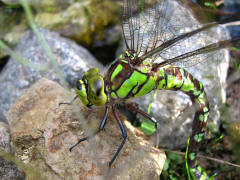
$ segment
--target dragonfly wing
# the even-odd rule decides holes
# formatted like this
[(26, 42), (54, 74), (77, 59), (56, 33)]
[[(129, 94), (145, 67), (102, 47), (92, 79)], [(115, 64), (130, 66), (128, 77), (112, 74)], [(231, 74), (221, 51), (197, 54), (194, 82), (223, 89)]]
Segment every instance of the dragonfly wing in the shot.
[(176, 66), (187, 67), (192, 66), (209, 58), (215, 55), (215, 52), (211, 52), (189, 56), (178, 60), (173, 63), (169, 62), (169, 60), (180, 56), (217, 42), (221, 39), (223, 41), (229, 39), (228, 32), (224, 30), (224, 28), (215, 27), (219, 23), (213, 23), (205, 25), (199, 23), (192, 14), (192, 12), (188, 10), (182, 5), (181, 1), (166, 0), (160, 1), (156, 1), (153, 6), (149, 5), (147, 0), (143, 1), (129, 0), (124, 0), (123, 27), (123, 32), (126, 46), (128, 50), (133, 49), (137, 52), (138, 56), (143, 60), (150, 58), (152, 62), (156, 63), (163, 62), (166, 64), (178, 65)]
[(197, 64), (204, 61), (209, 58), (212, 58), (213, 55), (216, 55), (217, 51), (221, 49), (227, 48), (236, 47), (240, 45), (240, 37), (237, 38), (228, 40), (221, 41), (214, 43), (208, 45), (192, 51), (190, 51), (186, 53), (164, 61), (158, 64), (160, 65), (158, 66), (175, 65), (173, 66), (185, 67), (189, 67)]
[[(164, 29), (165, 25), (163, 24), (167, 24), (168, 19), (171, 13), (168, 10), (168, 3), (166, 3), (166, 0), (154, 0), (156, 1), (150, 0), (124, 0), (122, 20), (123, 38), (125, 42), (125, 45), (128, 50), (134, 50), (138, 55), (145, 53), (156, 46), (159, 42), (159, 36), (165, 36), (167, 31), (173, 31), (170, 29)], [(161, 37), (164, 39), (167, 37)]]
[(141, 1), (131, 0), (124, 0), (123, 5), (122, 24), (123, 39), (124, 39), (127, 50), (136, 49), (137, 49), (135, 46), (136, 37), (140, 28), (140, 18), (136, 18), (134, 15), (135, 13), (139, 14), (141, 10)]
[[(147, 53), (169, 40), (174, 38), (181, 34), (183, 27), (189, 28), (195, 25), (192, 22), (187, 20), (187, 18), (192, 15), (185, 9), (178, 8), (180, 2), (175, 1), (171, 0), (124, 0), (123, 5), (123, 11), (122, 20), (123, 38), (125, 42), (125, 45), (128, 50), (135, 50), (139, 56)], [(175, 6), (171, 6), (174, 2)], [(185, 21), (181, 19), (186, 19)], [(175, 17), (172, 15), (175, 14)]]

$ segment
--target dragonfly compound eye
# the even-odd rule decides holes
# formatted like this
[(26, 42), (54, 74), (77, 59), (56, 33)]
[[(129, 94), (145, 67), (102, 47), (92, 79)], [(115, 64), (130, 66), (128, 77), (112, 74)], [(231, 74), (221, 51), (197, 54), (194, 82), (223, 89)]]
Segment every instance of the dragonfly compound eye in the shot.
[(88, 96), (89, 100), (93, 105), (97, 106), (101, 106), (105, 104), (107, 99), (107, 97), (104, 90), (104, 82), (103, 77), (99, 74), (95, 74), (97, 75), (88, 80)]
[(76, 84), (76, 88), (79, 90), (83, 89), (82, 88), (82, 84), (84, 83), (80, 82), (83, 80), (78, 80)]
[(103, 81), (101, 79), (97, 79), (99, 80), (96, 80), (94, 86), (96, 93), (97, 96), (99, 96), (102, 91), (104, 87)]
[(87, 86), (84, 82), (83, 80), (78, 80), (76, 84), (76, 91), (77, 93), (79, 98), (86, 107), (89, 103), (87, 96)]

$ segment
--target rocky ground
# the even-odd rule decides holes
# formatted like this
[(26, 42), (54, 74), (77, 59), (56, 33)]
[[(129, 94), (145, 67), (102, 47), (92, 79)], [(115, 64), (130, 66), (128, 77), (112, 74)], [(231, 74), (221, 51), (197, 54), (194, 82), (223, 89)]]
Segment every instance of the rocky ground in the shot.
[[(117, 160), (111, 173), (107, 172), (106, 166), (122, 139), (120, 130), (111, 115), (104, 131), (91, 140), (80, 145), (71, 153), (67, 150), (78, 138), (88, 134), (97, 127), (104, 113), (103, 109), (89, 111), (78, 102), (74, 107), (78, 107), (78, 113), (71, 107), (64, 106), (59, 107), (58, 103), (62, 101), (70, 101), (73, 96), (72, 88), (75, 86), (75, 82), (88, 68), (97, 67), (103, 72), (107, 63), (111, 62), (118, 55), (117, 48), (122, 49), (120, 40), (121, 36), (120, 16), (121, 12), (121, 1), (99, 0), (28, 1), (32, 9), (34, 20), (39, 27), (40, 32), (53, 52), (54, 58), (59, 65), (59, 69), (51, 62), (51, 58), (34, 32), (30, 30), (26, 15), (18, 0), (1, 0), (0, 5), (0, 93), (0, 148), (0, 177), (4, 179), (29, 179), (38, 177), (56, 179), (67, 177), (100, 179), (104, 177), (123, 179), (148, 179), (148, 177), (158, 177), (163, 167), (165, 156), (163, 152), (152, 147), (151, 139), (135, 128), (127, 121), (123, 121), (127, 129), (128, 137), (125, 147)], [(204, 156), (208, 156), (238, 164), (240, 164), (240, 149), (239, 145), (240, 129), (240, 78), (239, 74), (240, 54), (238, 49), (231, 49), (230, 57), (228, 51), (221, 51), (208, 56), (200, 56), (207, 61), (187, 69), (197, 78), (202, 81), (208, 94), (211, 109), (210, 120), (207, 138), (211, 138), (211, 142), (206, 142), (201, 151)], [(160, 124), (160, 147), (184, 151), (187, 139), (191, 131), (192, 118), (195, 112), (190, 99), (182, 93), (162, 91), (155, 96), (151, 112)], [(218, 28), (184, 42), (181, 48), (169, 49), (174, 52), (183, 53), (189, 48), (232, 37), (239, 37), (239, 26), (231, 27), (232, 35), (224, 28)], [(187, 16), (189, 11), (170, 0), (169, 9), (178, 9), (170, 14), (177, 19), (171, 28), (169, 27), (172, 37), (178, 36), (177, 29), (184, 23), (186, 29), (198, 24), (195, 18)], [(239, 169), (231, 165), (216, 163), (200, 158), (200, 163), (210, 169), (209, 173), (217, 169), (221, 171), (217, 179), (240, 179)], [(144, 97), (137, 101), (141, 109), (146, 111), (152, 95)], [(233, 0), (225, 1), (226, 6), (225, 11), (230, 7), (237, 13), (238, 2)], [(30, 63), (19, 63), (14, 55), (26, 58)], [(134, 114), (127, 120), (137, 119), (142, 122), (143, 118)], [(211, 143), (215, 138), (224, 135), (223, 140), (217, 143)], [(2, 42), (8, 45), (13, 51), (3, 50)], [(177, 167), (173, 172), (181, 177)], [(177, 166), (184, 167), (184, 160)], [(169, 167), (174, 167), (177, 163), (173, 157), (174, 165)], [(91, 123), (83, 119), (92, 119)], [(45, 67), (39, 71), (40, 66)], [(62, 73), (57, 73), (60, 68)], [(121, 115), (121, 119), (127, 119)], [(169, 169), (165, 169), (168, 174)]]

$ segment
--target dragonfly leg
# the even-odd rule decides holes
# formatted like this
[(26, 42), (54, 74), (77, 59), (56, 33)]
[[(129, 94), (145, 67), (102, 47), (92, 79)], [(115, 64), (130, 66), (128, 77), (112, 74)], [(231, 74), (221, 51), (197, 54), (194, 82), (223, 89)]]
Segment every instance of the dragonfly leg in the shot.
[(71, 152), (73, 148), (77, 146), (77, 145), (83, 141), (87, 140), (87, 139), (91, 138), (101, 131), (104, 127), (105, 126), (108, 113), (109, 106), (108, 108), (107, 104), (105, 107), (105, 111), (104, 116), (98, 130), (91, 135), (83, 138), (79, 140), (78, 141), (77, 143), (72, 146), (69, 150)]
[[(136, 103), (129, 103), (125, 105), (126, 107), (134, 111), (135, 111), (135, 112), (140, 114), (146, 118), (147, 118), (153, 122), (156, 130), (158, 133), (158, 127), (157, 129), (158, 124), (156, 119), (152, 117), (148, 114), (145, 112), (141, 110), (137, 107)], [(157, 134), (156, 132), (155, 138), (155, 142), (154, 143), (156, 147), (157, 145)]]
[(78, 96), (76, 96), (69, 102), (63, 102), (59, 103), (59, 106), (64, 105), (62, 104), (68, 105), (72, 105), (72, 103), (76, 100)]
[(122, 148), (125, 143), (127, 137), (127, 133), (124, 126), (119, 117), (116, 111), (116, 108), (114, 104), (112, 107), (112, 109), (114, 116), (118, 123), (120, 127), (122, 134), (123, 138), (122, 142), (119, 147), (117, 151), (114, 155), (112, 159), (109, 163), (109, 168), (111, 167), (114, 161), (118, 155)]

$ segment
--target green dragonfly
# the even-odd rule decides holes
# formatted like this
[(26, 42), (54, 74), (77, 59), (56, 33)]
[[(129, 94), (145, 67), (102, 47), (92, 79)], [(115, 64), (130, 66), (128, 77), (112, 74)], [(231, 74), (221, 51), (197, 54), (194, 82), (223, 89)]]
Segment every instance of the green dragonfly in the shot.
[[(126, 106), (131, 110), (138, 113), (152, 121), (157, 129), (158, 124), (156, 119), (155, 119), (132, 103), (126, 103), (126, 100), (143, 96), (155, 90), (166, 90), (181, 91), (188, 95), (197, 107), (193, 123), (191, 136), (187, 153), (187, 163), (189, 166), (190, 174), (193, 179), (212, 179), (213, 177), (209, 177), (206, 173), (196, 161), (196, 156), (202, 142), (207, 125), (210, 110), (203, 84), (183, 68), (200, 62), (199, 55), (211, 53), (223, 48), (227, 48), (240, 44), (240, 38), (223, 40), (218, 42), (209, 44), (206, 46), (191, 50), (183, 54), (171, 57), (165, 56), (167, 50), (180, 42), (192, 37), (197, 34), (217, 26), (223, 24), (239, 20), (239, 16), (235, 16), (216, 22), (203, 25), (191, 31), (181, 33), (177, 36), (173, 36), (167, 37), (163, 35), (164, 29), (162, 25), (166, 27), (171, 20), (168, 11), (168, 0), (158, 0), (154, 4), (150, 5), (145, 2), (148, 0), (123, 0), (122, 26), (123, 38), (126, 50), (111, 65), (103, 77), (97, 68), (93, 68), (84, 73), (83, 77), (77, 81), (76, 86), (77, 96), (69, 103), (59, 103), (62, 104), (71, 104), (75, 99), (79, 98), (84, 106), (90, 107), (97, 106), (105, 106), (105, 113), (98, 130), (91, 135), (83, 138), (70, 148), (70, 151), (80, 143), (92, 137), (101, 131), (105, 125), (109, 111), (112, 111), (122, 133), (123, 139), (118, 149), (109, 163), (110, 168), (123, 147), (127, 137), (126, 130), (117, 113), (117, 108), (119, 104)], [(157, 58), (161, 58), (161, 62), (157, 62)], [(181, 64), (181, 67), (174, 65)]]

